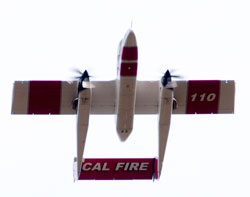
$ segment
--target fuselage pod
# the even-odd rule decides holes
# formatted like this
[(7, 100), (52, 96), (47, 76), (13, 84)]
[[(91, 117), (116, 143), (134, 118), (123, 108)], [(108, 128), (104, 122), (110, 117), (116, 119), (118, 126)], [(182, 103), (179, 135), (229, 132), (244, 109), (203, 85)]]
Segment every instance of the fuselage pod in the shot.
[(134, 33), (132, 30), (128, 30), (123, 40), (121, 41), (120, 46), (118, 58), (118, 62), (117, 85), (117, 97), (116, 112), (117, 116), (116, 123), (116, 128), (121, 141), (125, 141), (131, 133), (133, 128), (133, 121), (135, 109), (136, 82), (137, 70), (138, 51), (137, 46), (136, 38)]

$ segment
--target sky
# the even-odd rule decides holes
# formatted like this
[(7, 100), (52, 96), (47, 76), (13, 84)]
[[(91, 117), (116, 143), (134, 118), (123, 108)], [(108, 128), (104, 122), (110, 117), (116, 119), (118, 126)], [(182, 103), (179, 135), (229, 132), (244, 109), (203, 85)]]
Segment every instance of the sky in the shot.
[[(56, 0), (33, 1), (1, 0), (0, 5), (0, 67), (1, 92), (0, 169), (0, 196), (7, 196), (99, 196), (126, 196), (130, 195), (151, 196), (195, 196), (250, 196), (249, 184), (250, 180), (250, 158), (249, 93), (250, 35), (250, 3), (246, 0), (188, 0), (163, 1), (113, 0), (100, 1)], [(14, 80), (70, 80), (74, 74), (71, 69), (78, 68), (82, 70), (87, 69), (91, 75), (95, 76), (95, 80), (112, 80), (116, 78), (116, 65), (118, 44), (130, 26), (136, 34), (139, 54), (138, 80), (158, 80), (167, 69), (174, 69), (176, 74), (181, 74), (186, 79), (231, 79), (236, 81), (235, 108), (235, 115), (173, 115), (161, 179), (157, 181), (85, 181), (73, 182), (73, 159), (76, 154), (76, 116), (33, 116), (11, 115), (12, 89)], [(157, 115), (147, 115), (135, 116), (133, 133), (125, 143), (120, 142), (115, 129), (114, 116), (91, 116), (85, 150), (85, 157), (157, 157)]]

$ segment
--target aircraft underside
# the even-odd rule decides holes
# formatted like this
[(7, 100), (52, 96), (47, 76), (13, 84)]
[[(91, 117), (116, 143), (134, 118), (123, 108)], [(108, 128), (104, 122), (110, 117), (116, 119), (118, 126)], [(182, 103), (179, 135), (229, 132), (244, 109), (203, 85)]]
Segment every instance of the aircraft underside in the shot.
[[(129, 30), (121, 42), (118, 55), (117, 74), (117, 79), (110, 81), (96, 81), (90, 82), (88, 72), (81, 73), (79, 80), (71, 81), (16, 81), (14, 85), (12, 108), (12, 114), (68, 114), (77, 115), (77, 156), (75, 159), (75, 167), (74, 172), (76, 180), (88, 180), (92, 179), (101, 180), (155, 179), (158, 179), (161, 175), (167, 142), (170, 129), (171, 118), (172, 114), (203, 114), (234, 113), (234, 104), (235, 82), (231, 80), (191, 80), (187, 81), (183, 80), (172, 81), (173, 75), (167, 70), (161, 80), (155, 81), (137, 81), (138, 51), (135, 34), (132, 30)], [(158, 127), (158, 154), (156, 158), (123, 158), (96, 159), (84, 158), (84, 152), (88, 128), (90, 114), (114, 114), (116, 117), (116, 129), (120, 140), (124, 143), (129, 137), (133, 129), (134, 114), (156, 114), (159, 116)]]

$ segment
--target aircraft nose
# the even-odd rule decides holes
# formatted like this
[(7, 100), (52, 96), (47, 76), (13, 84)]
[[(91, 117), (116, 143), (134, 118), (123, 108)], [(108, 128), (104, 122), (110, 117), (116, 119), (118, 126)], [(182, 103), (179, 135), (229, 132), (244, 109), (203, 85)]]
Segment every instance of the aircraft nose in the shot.
[(127, 35), (126, 33), (124, 45), (126, 47), (133, 47), (137, 46), (136, 38), (134, 32), (132, 30), (128, 30)]

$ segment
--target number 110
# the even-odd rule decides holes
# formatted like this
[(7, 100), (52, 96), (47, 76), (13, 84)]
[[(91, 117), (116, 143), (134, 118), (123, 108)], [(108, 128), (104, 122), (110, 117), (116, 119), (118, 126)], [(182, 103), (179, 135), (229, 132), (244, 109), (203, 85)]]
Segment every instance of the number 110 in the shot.
[[(204, 93), (198, 96), (200, 97), (199, 101), (201, 102), (206, 101), (210, 102), (215, 100), (216, 96), (216, 94), (215, 93), (211, 93), (209, 94)], [(194, 102), (196, 101), (198, 94), (196, 93), (192, 95), (191, 96), (191, 101)]]

